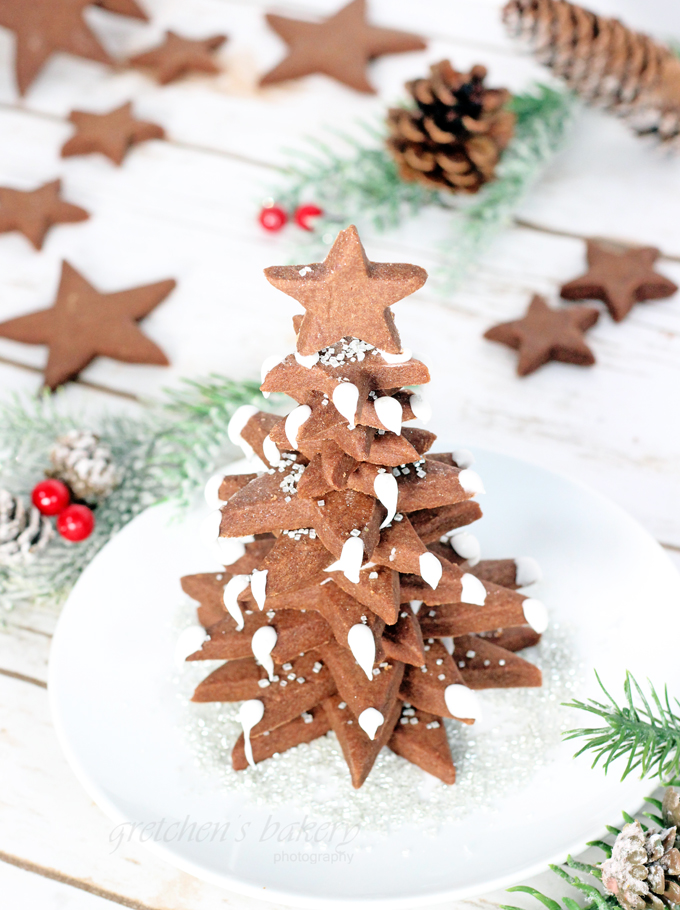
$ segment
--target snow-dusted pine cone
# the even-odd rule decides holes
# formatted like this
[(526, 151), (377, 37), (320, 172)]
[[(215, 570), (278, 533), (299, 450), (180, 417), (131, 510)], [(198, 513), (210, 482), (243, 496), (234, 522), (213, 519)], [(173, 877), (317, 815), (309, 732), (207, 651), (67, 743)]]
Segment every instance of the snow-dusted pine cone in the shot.
[(611, 857), (602, 864), (602, 881), (606, 891), (614, 895), (625, 910), (665, 910), (666, 906), (680, 903), (680, 885), (677, 880), (680, 873), (680, 851), (675, 847), (676, 827), (672, 826), (659, 831), (644, 831), (638, 821), (626, 825), (616, 839)]
[(6, 490), (0, 489), (0, 565), (11, 566), (25, 564), (31, 561), (35, 555), (45, 548), (52, 535), (52, 525), (33, 505), (27, 508), (21, 498), (14, 496)]
[(432, 189), (442, 189), (458, 193), (473, 193), (493, 177), (500, 156), (513, 134), (515, 118), (513, 113), (503, 108), (511, 96), (506, 89), (490, 89), (484, 84), (486, 68), (477, 64), (467, 73), (457, 72), (446, 59), (432, 66), (429, 77), (408, 82), (406, 87), (416, 104), (414, 109), (398, 108), (389, 110), (388, 123), (390, 134), (387, 144), (398, 165), (403, 180), (420, 182)]
[(61, 480), (69, 486), (75, 498), (90, 502), (99, 500), (105, 497), (121, 482), (121, 472), (114, 462), (110, 447), (100, 442), (99, 436), (88, 430), (71, 430), (57, 440), (49, 453), (53, 468), (51, 474)]

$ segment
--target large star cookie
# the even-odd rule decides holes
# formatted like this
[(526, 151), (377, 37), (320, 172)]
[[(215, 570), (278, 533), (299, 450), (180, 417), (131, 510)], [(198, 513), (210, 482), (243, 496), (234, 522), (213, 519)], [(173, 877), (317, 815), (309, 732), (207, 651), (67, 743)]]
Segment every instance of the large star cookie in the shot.
[(424, 49), (427, 45), (419, 36), (399, 31), (371, 26), (366, 21), (366, 0), (353, 0), (348, 5), (321, 23), (298, 20), (270, 14), (266, 17), (269, 24), (288, 45), (288, 56), (260, 80), (260, 85), (268, 85), (316, 73), (324, 74), (361, 92), (376, 93), (368, 80), (366, 70), (369, 61), (383, 55)]
[(565, 284), (560, 291), (562, 297), (569, 300), (600, 299), (606, 304), (614, 320), (618, 322), (625, 318), (637, 302), (671, 296), (678, 290), (678, 286), (669, 279), (655, 272), (653, 266), (659, 255), (659, 250), (652, 247), (632, 248), (621, 252), (591, 239), (587, 244), (588, 271), (583, 275)]
[(76, 133), (63, 145), (60, 156), (65, 157), (101, 152), (119, 166), (132, 145), (152, 139), (162, 139), (166, 136), (163, 128), (156, 124), (135, 119), (132, 114), (132, 104), (129, 102), (106, 114), (98, 114), (80, 111), (72, 111), (68, 118), (76, 127)]
[(94, 0), (20, 0), (0, 0), (0, 25), (14, 32), (16, 36), (16, 75), (18, 87), (21, 94), (25, 93), (51, 54), (60, 51), (108, 64), (112, 62), (111, 58), (89, 27), (83, 16), (83, 11)]
[(64, 201), (60, 198), (61, 181), (57, 180), (48, 183), (32, 191), (22, 191), (7, 187), (0, 187), (0, 234), (16, 230), (22, 233), (36, 249), (41, 249), (47, 231), (55, 224), (78, 222), (89, 218), (89, 213), (80, 207)]
[(129, 59), (131, 64), (148, 67), (154, 70), (160, 83), (164, 84), (194, 71), (216, 74), (221, 70), (213, 58), (212, 53), (224, 44), (227, 39), (226, 35), (215, 35), (205, 39), (191, 40), (168, 30), (163, 44)]
[(107, 356), (123, 362), (168, 365), (169, 361), (161, 349), (140, 331), (136, 323), (149, 313), (166, 298), (176, 285), (175, 280), (166, 280), (149, 285), (118, 292), (105, 294), (99, 292), (70, 265), (64, 261), (56, 301), (51, 308), (35, 312), (0, 323), (0, 336), (29, 344), (46, 344), (50, 349), (43, 382), (52, 390), (75, 376), (97, 356)]
[(527, 375), (551, 360), (580, 365), (591, 365), (596, 361), (593, 353), (584, 341), (583, 333), (597, 322), (600, 313), (594, 308), (581, 306), (569, 309), (555, 310), (549, 307), (544, 298), (534, 295), (525, 316), (521, 319), (494, 326), (485, 333), (484, 338), (499, 342), (517, 350), (519, 354), (517, 373), (521, 376)]
[(398, 354), (401, 350), (399, 335), (389, 307), (420, 288), (427, 279), (427, 272), (418, 266), (402, 263), (376, 263), (368, 260), (355, 226), (351, 226), (339, 234), (324, 262), (303, 266), (278, 266), (265, 269), (265, 275), (271, 284), (301, 303), (306, 311), (299, 326), (297, 349), (301, 355), (310, 355), (341, 340), (345, 336), (353, 336), (391, 354)]

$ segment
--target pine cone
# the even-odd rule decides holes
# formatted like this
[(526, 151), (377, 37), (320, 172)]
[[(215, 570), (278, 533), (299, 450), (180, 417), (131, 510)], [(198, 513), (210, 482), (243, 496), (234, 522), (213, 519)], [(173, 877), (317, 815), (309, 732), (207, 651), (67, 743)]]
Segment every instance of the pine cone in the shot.
[(110, 447), (101, 443), (98, 436), (89, 430), (71, 430), (57, 440), (50, 452), (50, 457), (53, 467), (51, 474), (67, 484), (76, 498), (91, 502), (104, 498), (120, 483), (121, 477), (120, 471), (114, 463)]
[(538, 59), (566, 81), (567, 85), (587, 102), (598, 105), (628, 119), (633, 129), (640, 135), (653, 134), (661, 143), (680, 146), (680, 59), (669, 49), (643, 34), (632, 31), (618, 20), (600, 16), (564, 0), (510, 0), (504, 8), (503, 17), (510, 34), (529, 41)]
[(32, 505), (28, 511), (21, 499), (0, 488), (0, 565), (13, 566), (29, 563), (37, 553), (44, 549), (52, 535), (52, 527), (49, 521)]
[(458, 73), (448, 60), (432, 65), (430, 77), (409, 82), (406, 87), (417, 105), (416, 109), (395, 108), (388, 112), (388, 125), (391, 133), (387, 145), (397, 162), (401, 177), (407, 181), (417, 181), (432, 189), (443, 189), (458, 193), (476, 193), (483, 184), (492, 179), (500, 156), (513, 134), (515, 117), (503, 107), (511, 96), (506, 89), (490, 89), (485, 87), (486, 68), (477, 64), (467, 73)]
[(644, 832), (638, 821), (626, 825), (616, 839), (611, 857), (602, 864), (602, 881), (606, 890), (617, 898), (624, 910), (644, 910), (649, 907), (655, 910), (664, 910), (665, 906), (680, 903), (680, 885), (677, 880), (680, 873), (680, 852), (675, 846), (676, 826), (657, 831)]

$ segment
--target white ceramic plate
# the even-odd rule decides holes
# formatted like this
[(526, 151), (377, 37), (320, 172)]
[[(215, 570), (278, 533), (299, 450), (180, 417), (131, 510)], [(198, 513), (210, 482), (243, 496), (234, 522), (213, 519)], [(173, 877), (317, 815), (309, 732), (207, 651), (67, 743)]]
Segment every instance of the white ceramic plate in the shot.
[[(300, 821), (300, 811), (250, 806), (243, 795), (228, 792), (195, 764), (180, 728), (182, 710), (172, 681), (174, 636), (169, 619), (182, 597), (178, 580), (182, 574), (216, 569), (196, 538), (197, 516), (169, 525), (170, 509), (156, 506), (138, 517), (107, 545), (84, 572), (63, 611), (52, 648), (49, 685), (55, 724), (65, 753), (86, 790), (117, 825), (133, 822), (150, 849), (195, 876), (251, 896), (312, 908), (333, 907), (410, 908), (491, 891), (525, 878), (582, 847), (625, 809), (634, 812), (651, 786), (634, 778), (620, 784), (614, 775), (590, 770), (589, 761), (572, 759), (573, 743), (554, 749), (549, 762), (522, 791), (500, 799), (494, 811), (470, 815), (460, 823), (446, 825), (433, 840), (412, 826), (388, 836), (364, 834), (346, 849), (353, 853), (351, 864), (274, 862), (281, 845), (261, 837), (269, 817), (283, 824)], [(626, 669), (679, 690), (680, 665), (665, 662), (660, 679), (655, 655), (661, 638), (677, 627), (680, 603), (680, 578), (656, 542), (619, 508), (588, 489), (552, 473), (498, 453), (476, 451), (476, 466), (485, 481), (484, 518), (474, 527), (487, 557), (531, 554), (538, 559), (546, 575), (540, 594), (554, 618), (567, 620), (578, 630), (575, 645), (588, 671), (590, 694), (599, 694), (589, 669), (596, 666), (605, 682), (619, 694)], [(233, 838), (202, 841), (163, 837), (171, 824), (188, 818), (193, 824), (232, 821)], [(244, 821), (251, 823), (245, 837), (238, 834)], [(572, 711), (575, 726), (588, 719)], [(132, 824), (118, 830), (128, 836)]]

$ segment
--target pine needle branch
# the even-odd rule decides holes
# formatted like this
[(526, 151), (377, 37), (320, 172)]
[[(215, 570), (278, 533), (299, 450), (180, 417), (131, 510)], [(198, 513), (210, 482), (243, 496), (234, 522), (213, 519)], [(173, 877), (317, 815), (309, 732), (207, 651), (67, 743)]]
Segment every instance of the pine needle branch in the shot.
[(613, 762), (627, 756), (621, 779), (638, 769), (641, 777), (649, 776), (667, 778), (676, 776), (680, 770), (680, 715), (675, 710), (680, 704), (675, 698), (673, 706), (666, 687), (661, 698), (650, 681), (648, 698), (631, 673), (627, 672), (624, 684), (624, 703), (620, 706), (605, 688), (600, 678), (595, 674), (608, 702), (600, 702), (590, 698), (585, 702), (576, 699), (566, 705), (592, 714), (604, 721), (604, 726), (572, 729), (565, 734), (566, 739), (586, 738), (576, 756), (588, 752), (594, 753), (593, 767), (601, 762), (606, 773)]

